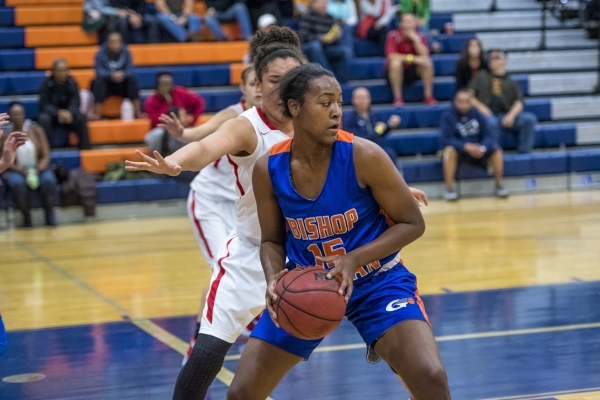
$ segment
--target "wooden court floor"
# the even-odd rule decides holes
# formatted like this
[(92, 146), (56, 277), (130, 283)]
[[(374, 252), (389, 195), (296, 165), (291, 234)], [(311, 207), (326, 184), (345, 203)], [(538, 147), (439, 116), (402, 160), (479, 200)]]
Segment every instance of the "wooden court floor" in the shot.
[[(435, 201), (422, 210), (428, 227), (424, 236), (401, 253), (408, 268), (416, 274), (449, 375), (454, 398), (513, 398), (600, 399), (600, 190), (588, 191), (514, 196), (506, 200), (488, 198), (464, 199), (454, 203)], [(43, 373), (47, 378), (36, 382), (22, 383), (0, 382), (0, 399), (85, 398), (169, 398), (180, 363), (199, 303), (200, 291), (211, 274), (200, 253), (186, 217), (120, 221), (0, 232), (0, 311), (10, 336), (8, 350), (0, 359), (0, 379), (24, 373)], [(383, 366), (371, 367), (364, 362), (364, 347), (349, 323), (325, 340), (323, 349), (287, 378), (272, 396), (275, 400), (293, 398), (338, 399), (391, 398), (384, 389), (404, 393)], [(309, 396), (295, 397), (300, 387), (315, 385), (315, 369), (335, 368), (341, 363), (366, 373), (347, 383), (347, 395), (320, 382), (320, 392), (311, 391)], [(211, 392), (214, 399), (223, 398), (241, 349), (234, 347)], [(486, 369), (476, 361), (492, 356), (500, 362), (478, 378), (467, 367)], [(93, 387), (82, 395), (79, 372), (98, 377)], [(549, 347), (571, 344), (570, 349), (555, 354), (543, 351), (544, 342)], [(368, 387), (370, 380), (377, 381), (380, 375), (387, 376), (364, 395), (352, 386)], [(33, 352), (49, 338), (56, 349)], [(151, 382), (136, 369), (162, 377)], [(507, 353), (507, 346), (518, 353), (519, 365)], [(135, 358), (151, 349), (148, 361)], [(540, 357), (556, 357), (547, 363), (539, 362)], [(527, 373), (511, 371), (527, 365)], [(128, 376), (127, 383), (113, 374)]]

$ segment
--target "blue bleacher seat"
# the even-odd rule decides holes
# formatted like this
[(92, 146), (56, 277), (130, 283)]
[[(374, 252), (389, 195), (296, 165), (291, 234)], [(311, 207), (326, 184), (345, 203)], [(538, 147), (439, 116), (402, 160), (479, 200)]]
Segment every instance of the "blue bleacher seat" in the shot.
[(579, 150), (574, 150), (570, 151), (570, 170), (573, 172), (585, 172), (600, 171), (600, 149), (583, 149)]
[(544, 152), (540, 153), (531, 153), (531, 162), (532, 174), (536, 175), (553, 174), (561, 174), (569, 172), (569, 157), (567, 152)]
[(442, 34), (435, 38), (440, 44), (442, 49), (441, 52), (444, 53), (460, 53), (470, 39), (475, 37), (475, 33), (471, 32), (464, 32), (451, 35)]
[(531, 162), (531, 158), (530, 154), (504, 154), (504, 176), (524, 176), (531, 175), (532, 171)]
[(6, 8), (0, 8), (0, 26), (8, 27), (10, 26), (14, 26), (14, 9), (9, 7), (4, 7)]
[(0, 41), (0, 48), (23, 48), (25, 45), (24, 28), (20, 27), (13, 28), (0, 28), (0, 38), (3, 38)]
[(81, 163), (80, 155), (79, 151), (75, 150), (64, 150), (60, 151), (52, 151), (51, 156), (51, 165), (64, 165), (68, 169), (75, 169), (80, 167)]
[(453, 17), (451, 13), (432, 13), (430, 19), (429, 24), (429, 28), (432, 29), (436, 29), (443, 33), (444, 30), (444, 25), (449, 22), (453, 22)]
[(97, 183), (97, 200), (98, 204), (120, 203), (125, 202), (132, 202), (136, 201), (136, 188), (134, 184), (135, 181), (119, 181), (115, 182), (101, 182)]
[(9, 49), (0, 50), (0, 71), (8, 71), (27, 70), (31, 70), (35, 68), (35, 54), (34, 49), (23, 49), (15, 50)]

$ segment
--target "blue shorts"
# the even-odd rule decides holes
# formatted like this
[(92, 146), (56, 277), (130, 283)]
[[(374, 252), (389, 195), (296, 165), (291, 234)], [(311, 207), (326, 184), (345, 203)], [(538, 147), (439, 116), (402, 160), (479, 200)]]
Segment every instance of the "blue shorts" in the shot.
[[(374, 276), (354, 286), (353, 292), (346, 310), (346, 316), (357, 329), (367, 346), (367, 360), (374, 363), (380, 360), (373, 350), (373, 345), (384, 333), (397, 324), (406, 320), (415, 319), (428, 321), (423, 303), (418, 294), (415, 275), (409, 272), (401, 263), (389, 270)], [(252, 333), (251, 337), (263, 340), (288, 352), (306, 360), (322, 340), (305, 340), (294, 337), (282, 329), (275, 326), (268, 313), (264, 313)]]
[(7, 343), (7, 337), (5, 328), (2, 319), (1, 315), (0, 318), (0, 355), (3, 353), (6, 347)]

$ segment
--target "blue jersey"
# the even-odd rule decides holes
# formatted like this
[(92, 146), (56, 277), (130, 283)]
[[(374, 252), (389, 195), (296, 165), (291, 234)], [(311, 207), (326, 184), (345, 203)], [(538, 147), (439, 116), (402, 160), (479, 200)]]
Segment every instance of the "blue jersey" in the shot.
[[(315, 257), (342, 255), (375, 240), (389, 227), (388, 219), (374, 198), (369, 188), (361, 188), (357, 180), (353, 157), (353, 135), (340, 130), (334, 143), (328, 172), (322, 191), (316, 199), (308, 199), (300, 195), (293, 186), (290, 177), (290, 151), (292, 139), (281, 142), (272, 147), (268, 162), (268, 168), (274, 191), (286, 221), (286, 251), (290, 268), (317, 265)], [(357, 269), (354, 279), (355, 284), (375, 274), (392, 268), (399, 263), (400, 258), (399, 251)]]

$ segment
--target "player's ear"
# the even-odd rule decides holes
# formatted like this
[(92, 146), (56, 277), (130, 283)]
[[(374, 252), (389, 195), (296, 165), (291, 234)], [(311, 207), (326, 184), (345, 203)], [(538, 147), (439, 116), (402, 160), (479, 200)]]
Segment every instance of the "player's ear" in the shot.
[(301, 105), (297, 100), (292, 99), (288, 99), (288, 104), (287, 102), (288, 109), (291, 115), (294, 117), (298, 115), (300, 111)]
[(255, 81), (256, 93), (258, 94), (262, 94), (262, 88), (260, 80), (259, 81), (258, 76), (256, 76), (254, 77)]

